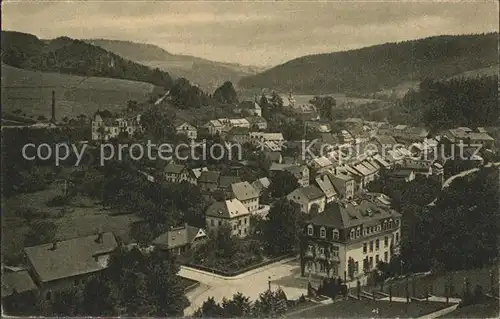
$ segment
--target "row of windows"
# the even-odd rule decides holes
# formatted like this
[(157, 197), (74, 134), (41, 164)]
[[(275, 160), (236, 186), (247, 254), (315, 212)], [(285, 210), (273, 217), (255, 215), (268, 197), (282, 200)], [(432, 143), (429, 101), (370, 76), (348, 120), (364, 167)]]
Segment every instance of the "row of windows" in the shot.
[[(339, 231), (336, 229), (333, 230), (333, 234), (332, 236), (333, 240), (339, 240)], [(307, 229), (307, 232), (309, 236), (313, 236), (314, 232), (314, 227), (311, 225), (309, 225)], [(320, 232), (320, 238), (326, 238), (326, 229), (325, 227), (321, 227)]]
[[(210, 219), (210, 224), (212, 227), (217, 226), (222, 226), (224, 222), (225, 221), (219, 220)], [(234, 228), (235, 230), (237, 226), (242, 225), (242, 220), (244, 225), (248, 225), (249, 221), (249, 219), (250, 218), (246, 217), (242, 219), (240, 219), (238, 220), (238, 224), (236, 225), (235, 223)]]
[[(329, 251), (328, 252), (333, 256), (339, 257), (339, 247), (337, 246), (331, 246)], [(323, 247), (318, 247), (317, 249), (317, 253), (320, 255), (324, 255), (325, 253), (325, 248)], [(312, 253), (314, 248), (312, 245), (309, 245), (308, 248), (308, 253)]]
[[(393, 224), (392, 220), (388, 220), (390, 221), (385, 221), (380, 225), (371, 226), (363, 228), (363, 236), (372, 235), (370, 234), (391, 229), (393, 226), (398, 227), (399, 225), (399, 220), (396, 220)], [(356, 228), (358, 229), (351, 229), (350, 234), (350, 239), (355, 239), (361, 237), (361, 228), (360, 226)]]

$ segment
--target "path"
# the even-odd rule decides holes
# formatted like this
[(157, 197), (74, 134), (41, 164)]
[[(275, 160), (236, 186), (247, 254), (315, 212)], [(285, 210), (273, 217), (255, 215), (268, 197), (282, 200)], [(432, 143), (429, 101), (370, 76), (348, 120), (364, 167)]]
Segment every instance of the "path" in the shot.
[(216, 302), (221, 302), (224, 297), (230, 298), (235, 294), (240, 292), (252, 300), (256, 300), (261, 293), (268, 289), (270, 276), (271, 288), (281, 287), (289, 299), (295, 299), (306, 293), (306, 285), (302, 288), (298, 280), (294, 279), (300, 270), (299, 262), (286, 260), (274, 263), (251, 271), (233, 278), (225, 277), (183, 266), (178, 274), (183, 277), (199, 281), (201, 285), (186, 295), (191, 303), (189, 307), (185, 309), (185, 315), (190, 315), (197, 309), (210, 297), (214, 297)]

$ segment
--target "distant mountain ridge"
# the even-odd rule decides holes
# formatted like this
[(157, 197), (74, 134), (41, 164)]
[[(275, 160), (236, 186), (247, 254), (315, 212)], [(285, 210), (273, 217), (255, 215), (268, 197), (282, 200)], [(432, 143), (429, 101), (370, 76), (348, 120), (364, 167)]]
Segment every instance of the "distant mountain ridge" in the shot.
[(149, 83), (166, 88), (171, 88), (172, 80), (168, 72), (162, 71), (131, 61), (97, 46), (92, 45), (82, 41), (64, 37), (48, 40), (42, 40), (33, 35), (14, 31), (2, 31), (1, 38), (2, 62), (13, 67), (30, 70), (56, 72), (64, 74), (122, 79)]
[(314, 94), (321, 94), (337, 92), (374, 92), (394, 87), (404, 82), (415, 81), (420, 81), (426, 78), (439, 79), (449, 77), (469, 71), (498, 65), (498, 33), (488, 33), (473, 35), (459, 35), (455, 36), (445, 35), (395, 43), (389, 43), (340, 52), (304, 56), (290, 61), (253, 76), (245, 77), (239, 82), (239, 86), (248, 89), (263, 89), (268, 88), (285, 91), (292, 90), (297, 93)]
[(157, 45), (118, 40), (96, 39), (84, 39), (85, 42), (98, 46), (132, 61), (152, 67), (156, 67), (162, 70), (167, 71), (173, 76), (178, 77), (184, 77), (202, 88), (211, 92), (221, 85), (226, 81), (230, 81), (236, 84), (242, 77), (252, 75), (264, 70), (264, 68), (252, 66), (248, 66), (232, 63), (217, 62), (191, 56), (173, 54), (162, 48)]

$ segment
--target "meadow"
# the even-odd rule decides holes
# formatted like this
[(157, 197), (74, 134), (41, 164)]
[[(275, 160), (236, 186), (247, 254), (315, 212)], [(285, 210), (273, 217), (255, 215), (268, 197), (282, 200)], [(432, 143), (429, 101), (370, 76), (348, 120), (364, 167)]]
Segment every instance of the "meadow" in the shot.
[(65, 117), (75, 117), (82, 114), (89, 116), (98, 110), (106, 109), (112, 112), (117, 112), (123, 109), (129, 100), (143, 101), (148, 99), (155, 88), (152, 84), (141, 82), (109, 78), (75, 76), (71, 75), (56, 73), (25, 70), (2, 64), (1, 87), (1, 96), (2, 113), (10, 113), (19, 109), (28, 116), (35, 118), (42, 116), (49, 118), (51, 114), (52, 89), (55, 91), (56, 101), (56, 116), (59, 120)]

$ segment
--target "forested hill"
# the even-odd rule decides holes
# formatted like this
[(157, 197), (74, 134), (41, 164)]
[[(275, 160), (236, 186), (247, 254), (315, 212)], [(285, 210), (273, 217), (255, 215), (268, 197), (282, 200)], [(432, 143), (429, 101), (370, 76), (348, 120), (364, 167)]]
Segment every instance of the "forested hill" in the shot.
[(168, 73), (157, 69), (153, 69), (143, 65), (127, 60), (116, 54), (109, 52), (102, 48), (77, 40), (66, 37), (61, 37), (50, 40), (42, 40), (31, 34), (9, 31), (2, 31), (1, 40), (2, 62), (13, 67), (31, 70), (55, 72), (76, 75), (114, 78), (146, 82), (169, 89), (172, 85), (172, 79)]
[(498, 64), (498, 33), (449, 36), (438, 36), (415, 40), (396, 43), (390, 43), (341, 52), (306, 56), (295, 59), (256, 75), (243, 78), (239, 83), (241, 87), (252, 88), (269, 88), (286, 91), (291, 90), (298, 93), (366, 92), (373, 92), (390, 88), (407, 81), (420, 81), (426, 78), (439, 79), (449, 77), (466, 71), (487, 67)]

